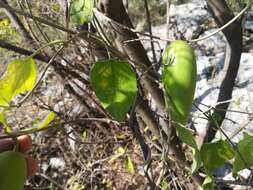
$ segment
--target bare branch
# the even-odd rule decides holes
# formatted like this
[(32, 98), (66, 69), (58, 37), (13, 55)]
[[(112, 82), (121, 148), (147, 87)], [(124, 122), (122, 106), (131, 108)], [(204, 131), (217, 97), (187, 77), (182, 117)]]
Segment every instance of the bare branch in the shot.
[[(233, 23), (223, 30), (223, 32), (227, 40), (227, 45), (226, 50), (224, 67), (223, 69), (225, 72), (222, 80), (217, 102), (224, 102), (231, 99), (236, 76), (239, 68), (242, 49), (242, 32), (241, 21), (237, 20), (233, 22)], [(230, 21), (234, 16), (224, 0), (208, 0), (207, 3), (210, 10), (218, 26), (220, 27)], [(210, 120), (208, 124), (208, 129), (205, 136), (204, 141), (209, 143), (215, 136), (217, 129), (216, 124), (220, 127), (224, 120), (229, 103), (221, 104), (216, 106), (213, 115), (216, 121)]]

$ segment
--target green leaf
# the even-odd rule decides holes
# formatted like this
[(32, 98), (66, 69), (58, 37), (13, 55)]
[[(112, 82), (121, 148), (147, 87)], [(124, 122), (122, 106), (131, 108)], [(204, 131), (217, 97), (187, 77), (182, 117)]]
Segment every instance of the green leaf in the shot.
[(197, 171), (201, 166), (202, 162), (201, 158), (200, 151), (197, 149), (192, 148), (193, 158), (193, 162), (191, 166), (191, 173), (193, 173), (197, 172)]
[(233, 148), (227, 141), (221, 140), (220, 141), (211, 143), (204, 143), (201, 148), (200, 152), (202, 161), (203, 161), (204, 166), (207, 173), (207, 174), (211, 174), (214, 170), (220, 167), (230, 160), (234, 157), (234, 152)]
[[(1, 125), (2, 124), (4, 131), (9, 132), (10, 132), (13, 130), (8, 126), (4, 112), (0, 112), (0, 127)], [(1, 131), (1, 126), (0, 129)]]
[(119, 147), (116, 151), (114, 155), (112, 155), (109, 161), (109, 163), (111, 163), (115, 160), (124, 155), (126, 151), (123, 147)]
[(160, 184), (161, 189), (164, 190), (170, 190), (170, 184), (165, 180), (167, 179), (163, 179)]
[(20, 36), (18, 32), (14, 26), (15, 25), (12, 25), (10, 20), (6, 18), (7, 19), (1, 19), (0, 22), (0, 40), (7, 41), (10, 43), (16, 43), (20, 41)]
[(180, 125), (175, 125), (176, 131), (177, 129), (177, 134), (181, 141), (186, 144), (192, 148), (193, 156), (193, 162), (191, 168), (191, 172), (193, 173), (197, 171), (201, 166), (201, 159), (199, 150), (194, 136), (190, 130)]
[(71, 176), (68, 180), (67, 182), (68, 188), (70, 190), (85, 190), (85, 187), (81, 184), (80, 184), (78, 180), (75, 176)]
[(0, 112), (0, 124), (3, 124), (1, 125), (6, 126), (7, 124), (7, 122), (5, 116), (3, 112)]
[(32, 89), (35, 83), (36, 79), (36, 65), (34, 59), (33, 59), (29, 57), (27, 58), (14, 60), (9, 63), (7, 70), (3, 78), (0, 79), (0, 106), (8, 106), (8, 105), (12, 99), (14, 97), (19, 94)]
[(180, 125), (176, 125), (175, 127), (176, 127), (178, 137), (186, 144), (192, 147), (193, 148), (198, 149), (197, 142), (196, 144), (195, 138), (191, 131), (188, 129)]
[(38, 126), (39, 129), (44, 129), (42, 128), (48, 127), (48, 126), (55, 118), (55, 113), (51, 111), (46, 117)]
[(171, 120), (175, 123), (186, 124), (188, 120), (189, 115), (191, 111), (195, 90), (197, 74), (197, 70), (196, 59), (193, 48), (185, 41), (180, 40), (176, 40), (167, 46), (163, 54), (162, 60), (163, 64), (162, 75), (162, 82), (165, 90), (164, 95), (167, 109), (170, 114)]
[(135, 73), (128, 62), (124, 61), (108, 60), (106, 61), (101, 61), (94, 64), (91, 70), (90, 77), (91, 81), (91, 85), (96, 95), (101, 102), (103, 107), (118, 121), (123, 121), (125, 118), (127, 113), (130, 109), (135, 99), (137, 92), (137, 81)]
[(135, 172), (134, 167), (134, 165), (130, 156), (128, 154), (125, 161), (125, 165), (128, 172), (132, 174)]
[(70, 16), (73, 21), (74, 22), (80, 25), (87, 23), (91, 21), (93, 17), (93, 14), (94, 0), (71, 0), (70, 3)]
[(213, 177), (209, 176), (206, 176), (206, 177), (202, 185), (203, 189), (204, 190), (214, 190), (214, 184)]
[(243, 169), (253, 166), (253, 137), (246, 133), (245, 132), (244, 137), (241, 141), (239, 141), (237, 145), (237, 150), (239, 151), (235, 151), (235, 159), (233, 167), (233, 174), (234, 174)]

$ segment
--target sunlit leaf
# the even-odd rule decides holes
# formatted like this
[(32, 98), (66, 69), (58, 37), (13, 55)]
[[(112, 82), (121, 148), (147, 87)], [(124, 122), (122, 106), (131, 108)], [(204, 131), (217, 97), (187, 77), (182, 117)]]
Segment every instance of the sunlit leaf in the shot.
[(80, 25), (86, 23), (90, 22), (92, 20), (93, 16), (93, 14), (94, 0), (71, 0), (70, 3), (70, 16), (73, 21), (74, 22)]
[(204, 190), (214, 190), (214, 182), (212, 177), (210, 176), (206, 176), (206, 177), (202, 185), (203, 189)]
[(129, 111), (133, 103), (137, 93), (137, 81), (135, 73), (128, 62), (124, 61), (108, 60), (106, 61), (101, 61), (94, 64), (91, 70), (90, 77), (91, 81), (91, 85), (96, 95), (101, 102), (102, 106), (118, 121), (122, 121), (125, 119), (126, 115)]
[(86, 130), (82, 133), (82, 137), (84, 141), (87, 141), (88, 137), (87, 131)]
[(134, 165), (130, 156), (128, 154), (125, 161), (125, 165), (128, 172), (132, 174), (135, 172), (134, 167)]
[(34, 85), (36, 78), (36, 65), (34, 59), (30, 58), (26, 58), (22, 59), (17, 59), (9, 63), (7, 70), (3, 77), (3, 78), (0, 79), (0, 106), (7, 106), (11, 102), (12, 98), (19, 94), (32, 89)]
[(40, 129), (47, 127), (48, 127), (48, 126), (55, 118), (55, 113), (51, 111), (46, 117), (38, 126), (39, 130)]
[(154, 135), (155, 136), (152, 136), (151, 140), (154, 141), (156, 141), (160, 139), (158, 137)]
[[(9, 132), (13, 131), (12, 130), (8, 125), (7, 122), (4, 112), (0, 112), (0, 127), (2, 124), (2, 126), (4, 130), (4, 131)], [(1, 127), (0, 129), (1, 131)]]
[(116, 134), (116, 138), (119, 140), (123, 140), (127, 138), (127, 136), (123, 133), (118, 133), (120, 134)]
[(9, 19), (5, 18), (6, 19), (1, 19), (0, 22), (0, 40), (8, 41), (9, 43), (12, 42), (10, 43), (15, 43), (20, 41), (20, 36), (17, 30), (16, 29), (11, 23)]
[(212, 174), (213, 171), (218, 168), (225, 164), (227, 161), (231, 160), (234, 156), (234, 152), (233, 148), (227, 141), (221, 140), (220, 141), (211, 143), (204, 143), (201, 148), (200, 152), (201, 156), (205, 169), (208, 174)]
[(119, 154), (123, 154), (122, 155), (125, 153), (125, 149), (123, 147), (119, 147), (116, 152)]
[(111, 163), (115, 160), (124, 155), (126, 151), (123, 147), (120, 146), (116, 151), (114, 155), (110, 157), (112, 158), (108, 161)]
[(75, 176), (71, 176), (68, 180), (67, 182), (68, 188), (70, 190), (85, 190), (85, 187), (81, 184), (79, 183), (77, 178)]
[(170, 190), (169, 183), (165, 180), (167, 179), (165, 179), (161, 181), (160, 185), (162, 190)]
[(243, 169), (253, 166), (253, 137), (246, 133), (245, 132), (244, 137), (241, 141), (239, 141), (237, 145), (237, 150), (239, 151), (235, 151), (235, 159), (233, 167), (233, 172), (234, 174)]

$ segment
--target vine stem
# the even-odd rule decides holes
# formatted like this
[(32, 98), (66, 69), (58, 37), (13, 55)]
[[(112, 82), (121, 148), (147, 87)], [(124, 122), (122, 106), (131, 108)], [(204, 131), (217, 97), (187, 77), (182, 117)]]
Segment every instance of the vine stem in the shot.
[(209, 38), (213, 36), (226, 28), (240, 17), (246, 10), (250, 8), (253, 3), (253, 1), (251, 2), (243, 9), (232, 19), (224, 25), (212, 33), (203, 37), (197, 39), (187, 40), (190, 42), (198, 42)]
[[(72, 34), (76, 34), (76, 32), (65, 28), (63, 27), (47, 21), (38, 17), (33, 16), (27, 13), (24, 13), (21, 11), (13, 8), (0, 1), (0, 7), (7, 9), (7, 10), (15, 12), (22, 15), (30, 18), (37, 21), (53, 27), (65, 32), (71, 33)], [(104, 18), (108, 21), (118, 25), (118, 26), (136, 33), (140, 35), (151, 37), (154, 39), (158, 39), (158, 40), (170, 42), (174, 40), (170, 39), (168, 39), (144, 33), (145, 32), (140, 32), (119, 23), (111, 19), (100, 12), (96, 9), (94, 8), (93, 10), (95, 14), (96, 14), (103, 17)], [(208, 35), (201, 38), (189, 40), (187, 41), (191, 43), (196, 42), (207, 39), (214, 35), (223, 30), (227, 27), (243, 14), (246, 10), (250, 8), (253, 3), (253, 1), (252, 1), (241, 11), (236, 16), (223, 26), (212, 33)]]
[(37, 49), (34, 53), (29, 56), (28, 57), (32, 58), (41, 52), (41, 50), (42, 50), (47, 47), (50, 46), (57, 44), (62, 44), (66, 42), (62, 40), (55, 40), (53, 41), (52, 41), (44, 45)]
[(120, 123), (114, 120), (106, 118), (81, 118), (77, 119), (72, 119), (67, 121), (61, 122), (54, 124), (49, 125), (44, 127), (34, 127), (21, 130), (17, 131), (12, 131), (8, 133), (0, 134), (0, 139), (13, 138), (17, 138), (18, 136), (27, 135), (33, 134), (38, 132), (50, 129), (55, 129), (64, 127), (64, 125), (73, 123), (82, 122), (94, 122), (109, 123), (111, 122), (117, 125), (120, 125)]

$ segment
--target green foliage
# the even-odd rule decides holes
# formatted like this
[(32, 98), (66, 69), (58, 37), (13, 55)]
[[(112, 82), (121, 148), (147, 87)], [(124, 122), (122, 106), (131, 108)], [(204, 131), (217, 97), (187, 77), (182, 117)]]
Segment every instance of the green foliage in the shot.
[(191, 46), (187, 42), (180, 40), (171, 43), (165, 50), (162, 61), (164, 65), (162, 73), (162, 80), (165, 90), (164, 94), (166, 102), (172, 121), (177, 123), (184, 124), (187, 122), (189, 114), (191, 110), (195, 90), (197, 74), (195, 54)]
[(17, 31), (11, 24), (10, 20), (8, 19), (2, 19), (4, 20), (0, 20), (0, 40), (10, 41), (15, 43), (20, 41), (20, 39)]
[(132, 160), (130, 156), (131, 155), (127, 155), (125, 159), (125, 166), (128, 172), (132, 174), (135, 172), (134, 165)]
[(103, 107), (118, 121), (123, 121), (125, 118), (127, 113), (130, 109), (133, 103), (137, 93), (137, 81), (135, 73), (131, 66), (128, 62), (122, 61), (110, 60), (105, 61), (100, 61), (94, 64), (91, 70), (90, 75), (91, 85), (96, 95), (101, 102)]
[(233, 11), (238, 12), (242, 9), (243, 9), (245, 5), (249, 4), (251, 1), (249, 0), (227, 0), (227, 2), (229, 6)]
[(193, 156), (193, 162), (191, 168), (191, 172), (193, 173), (197, 171), (201, 166), (201, 162), (200, 153), (194, 136), (190, 130), (182, 126), (178, 125), (176, 125), (177, 134), (181, 141), (186, 144), (192, 148)]
[(36, 78), (36, 65), (34, 59), (33, 59), (29, 57), (27, 58), (21, 59), (17, 59), (10, 62), (8, 66), (7, 71), (4, 76), (4, 77), (0, 79), (0, 106), (8, 106), (13, 97), (14, 97), (19, 94), (32, 89), (34, 85)]
[[(8, 126), (4, 113), (5, 112), (0, 112), (0, 124), (2, 124), (2, 125), (5, 129), (6, 126)], [(1, 126), (1, 125), (0, 125), (0, 126)]]
[(81, 184), (79, 184), (78, 180), (75, 176), (71, 176), (68, 180), (67, 182), (68, 188), (70, 190), (85, 190), (85, 187)]
[(0, 153), (0, 189), (3, 190), (19, 190), (23, 189), (25, 181), (26, 181), (27, 173), (26, 160), (23, 154), (13, 151), (6, 151), (2, 153)]
[(112, 155), (109, 161), (111, 163), (117, 159), (123, 156), (126, 152), (126, 151), (123, 147), (119, 146), (121, 147), (117, 147), (119, 148), (116, 150), (114, 155)]
[(161, 181), (160, 186), (162, 190), (170, 190), (170, 186), (168, 182), (167, 183), (166, 179), (165, 179)]
[(232, 146), (226, 141), (221, 140), (216, 142), (210, 143), (204, 143), (201, 148), (200, 152), (202, 161), (203, 161), (204, 167), (208, 175), (211, 175), (214, 170), (223, 165), (234, 157), (234, 151)]
[(78, 24), (79, 25), (83, 25), (81, 24), (87, 23), (91, 21), (93, 17), (93, 13), (94, 1), (92, 0), (71, 0), (70, 3), (70, 16), (73, 21), (74, 22)]
[(203, 189), (204, 190), (213, 190), (214, 188), (214, 181), (212, 176), (206, 176), (206, 177), (202, 185)]
[(243, 169), (253, 166), (253, 137), (245, 133), (244, 136), (244, 137), (237, 145), (237, 150), (239, 150), (235, 152), (235, 159), (233, 167), (233, 174), (234, 174)]
[[(0, 127), (2, 123), (3, 128), (5, 132), (11, 132), (12, 130), (9, 126), (6, 119), (4, 112), (5, 111), (1, 112), (0, 113)], [(1, 130), (1, 126), (0, 128)]]
[[(148, 29), (146, 19), (146, 14), (143, 0), (131, 0), (130, 2), (129, 0), (129, 5), (128, 12), (134, 25), (139, 25), (144, 24), (143, 28), (140, 28), (145, 30)], [(151, 17), (151, 21), (153, 25), (155, 25), (162, 24), (166, 22), (166, 5), (165, 1), (150, 0), (148, 0), (148, 4)]]
[(42, 128), (48, 127), (48, 126), (55, 118), (55, 113), (51, 111), (46, 117), (40, 124), (38, 124), (37, 128), (40, 129), (44, 129)]

